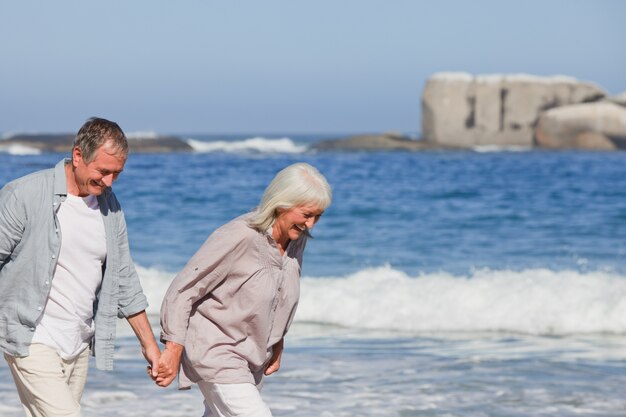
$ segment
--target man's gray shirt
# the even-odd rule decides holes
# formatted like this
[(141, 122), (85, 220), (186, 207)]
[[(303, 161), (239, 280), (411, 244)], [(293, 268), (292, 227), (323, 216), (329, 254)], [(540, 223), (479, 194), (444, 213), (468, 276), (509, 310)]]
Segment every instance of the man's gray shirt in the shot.
[[(42, 315), (49, 292), (61, 245), (61, 233), (56, 215), (60, 205), (68, 195), (64, 165), (66, 161), (62, 160), (54, 168), (33, 173), (8, 183), (0, 191), (0, 348), (10, 356), (27, 356), (34, 331)], [(111, 189), (107, 188), (98, 198), (105, 228), (107, 256), (103, 272), (103, 279), (94, 310), (95, 335), (92, 343), (98, 369), (112, 370), (116, 319), (131, 316), (146, 309), (147, 303), (130, 255), (125, 220), (120, 205)]]

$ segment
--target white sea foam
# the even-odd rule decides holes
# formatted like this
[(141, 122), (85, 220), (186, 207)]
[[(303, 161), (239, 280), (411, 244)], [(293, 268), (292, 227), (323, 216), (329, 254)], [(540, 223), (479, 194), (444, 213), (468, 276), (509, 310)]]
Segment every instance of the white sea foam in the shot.
[(187, 142), (195, 151), (204, 153), (213, 152), (253, 153), (286, 153), (290, 154), (297, 153), (301, 153), (307, 150), (306, 146), (295, 144), (291, 139), (287, 138), (272, 139), (260, 137), (255, 137), (239, 141), (213, 141), (209, 142), (192, 139), (187, 139)]
[(145, 268), (140, 266), (136, 266), (142, 285), (144, 294), (146, 295), (149, 305), (147, 312), (153, 315), (158, 315), (163, 297), (170, 283), (174, 277), (175, 273), (166, 272), (153, 268)]
[(512, 145), (508, 146), (494, 145), (479, 145), (472, 148), (475, 152), (481, 153), (498, 152), (525, 152), (530, 151), (534, 148), (526, 146), (516, 146)]
[[(557, 335), (599, 333), (626, 334), (626, 276), (605, 272), (554, 271), (547, 269), (529, 269), (521, 271), (497, 270), (478, 270), (464, 276), (454, 275), (444, 272), (411, 276), (388, 266), (363, 270), (344, 277), (306, 277), (302, 279), (301, 299), (295, 321), (364, 329), (382, 329), (415, 332), (511, 332), (542, 335)], [(163, 296), (174, 274), (152, 269), (138, 268), (150, 305), (149, 313), (157, 314)]]
[(126, 139), (155, 139), (159, 138), (159, 136), (156, 132), (150, 131), (139, 131), (135, 132), (125, 133)]
[(14, 155), (38, 155), (42, 153), (39, 149), (34, 148), (19, 144), (1, 145), (0, 143), (0, 152), (9, 154)]
[(388, 267), (360, 271), (345, 278), (327, 280), (319, 279), (304, 279), (301, 306), (297, 316), (298, 320), (328, 323), (350, 327), (383, 328), (411, 331), (465, 331), (469, 332), (498, 331), (560, 335), (578, 333), (626, 333), (626, 277), (604, 272), (581, 273), (573, 271), (553, 271), (546, 269), (531, 269), (522, 271), (492, 270), (478, 270), (467, 276), (456, 276), (443, 272), (412, 277)]

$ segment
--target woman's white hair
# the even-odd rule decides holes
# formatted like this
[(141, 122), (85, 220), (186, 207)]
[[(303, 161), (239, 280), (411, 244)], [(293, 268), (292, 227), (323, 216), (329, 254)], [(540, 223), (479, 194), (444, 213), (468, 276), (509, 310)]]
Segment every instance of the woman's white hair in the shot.
[(264, 233), (274, 222), (278, 215), (278, 209), (288, 209), (296, 206), (305, 205), (315, 206), (323, 210), (330, 205), (332, 198), (332, 190), (325, 177), (314, 167), (306, 163), (295, 163), (279, 171), (266, 189), (259, 205), (249, 222), (250, 226)]

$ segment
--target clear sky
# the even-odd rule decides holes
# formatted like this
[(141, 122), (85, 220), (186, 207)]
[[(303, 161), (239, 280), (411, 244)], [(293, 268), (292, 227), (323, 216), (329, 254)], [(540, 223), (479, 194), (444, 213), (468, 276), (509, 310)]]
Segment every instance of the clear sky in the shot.
[(420, 99), (425, 80), (437, 71), (463, 71), (476, 74), (525, 73), (540, 75), (567, 75), (599, 84), (610, 94), (626, 91), (626, 0), (428, 0), (229, 0), (130, 0), (88, 1), (0, 0), (0, 132), (75, 132), (86, 118), (95, 115), (115, 120), (127, 131), (155, 131), (161, 133), (346, 133), (420, 130)]

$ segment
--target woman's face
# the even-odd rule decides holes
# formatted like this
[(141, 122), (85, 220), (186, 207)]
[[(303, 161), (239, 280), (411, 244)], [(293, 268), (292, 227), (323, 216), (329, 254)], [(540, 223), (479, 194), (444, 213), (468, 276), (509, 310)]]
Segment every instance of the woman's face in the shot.
[(323, 210), (314, 205), (301, 205), (286, 209), (279, 209), (279, 214), (274, 224), (273, 231), (273, 236), (277, 242), (284, 242), (287, 240), (297, 240), (306, 229), (311, 230), (317, 222), (323, 213)]

